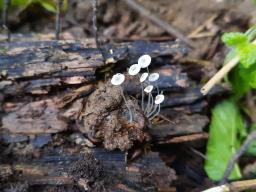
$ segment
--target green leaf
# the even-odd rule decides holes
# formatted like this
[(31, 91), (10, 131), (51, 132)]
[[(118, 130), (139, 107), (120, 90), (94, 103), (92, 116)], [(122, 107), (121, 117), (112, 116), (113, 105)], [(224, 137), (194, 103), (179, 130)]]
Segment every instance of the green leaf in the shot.
[[(32, 1), (33, 0), (11, 0), (11, 6), (14, 7), (25, 7), (29, 5)], [(2, 8), (4, 0), (0, 0), (0, 8)]]
[(237, 99), (237, 100), (244, 96), (245, 93), (249, 91), (250, 87), (249, 81), (250, 83), (250, 78), (248, 74), (249, 69), (246, 69), (239, 65), (237, 65), (228, 75), (228, 79), (231, 84), (232, 84), (233, 98)]
[(45, 0), (36, 0), (36, 2), (37, 2), (45, 9), (50, 12), (51, 12), (55, 13), (56, 11), (56, 6), (54, 2), (53, 1)]
[(246, 68), (248, 68), (256, 63), (256, 45), (248, 43), (244, 44), (240, 44), (239, 46), (237, 46), (238, 53), (240, 58), (240, 63)]
[(228, 33), (224, 33), (222, 36), (222, 40), (226, 45), (231, 46), (235, 46), (242, 43), (247, 43), (248, 41), (248, 39), (246, 35), (242, 33), (238, 32), (232, 32)]
[[(212, 112), (212, 120), (210, 126), (209, 137), (207, 145), (207, 159), (204, 167), (208, 175), (212, 180), (217, 181), (221, 179), (223, 175), (226, 168), (227, 164), (230, 159), (235, 153), (239, 145), (239, 141), (237, 137), (238, 133), (243, 129), (245, 129), (243, 121), (239, 111), (234, 102), (230, 100), (226, 100), (216, 105)], [(230, 176), (230, 179), (236, 179), (241, 177), (241, 174), (238, 165), (236, 164)]]
[(250, 73), (249, 76), (249, 84), (252, 88), (256, 88), (256, 71), (254, 71)]
[[(27, 7), (31, 4), (33, 3), (37, 3), (41, 5), (42, 7), (48, 11), (53, 12), (55, 13), (56, 11), (56, 4), (54, 0), (11, 0), (11, 7)], [(63, 0), (63, 5), (61, 9), (63, 11), (65, 11), (67, 9), (68, 5), (68, 0)], [(0, 0), (0, 9), (2, 8), (3, 2), (5, 0)]]

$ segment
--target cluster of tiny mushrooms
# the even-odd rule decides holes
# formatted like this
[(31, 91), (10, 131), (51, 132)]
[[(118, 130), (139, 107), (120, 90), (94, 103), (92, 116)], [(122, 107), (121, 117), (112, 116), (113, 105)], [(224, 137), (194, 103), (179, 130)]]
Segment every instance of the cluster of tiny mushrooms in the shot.
[[(141, 98), (141, 108), (144, 113), (145, 116), (150, 120), (151, 120), (156, 116), (159, 114), (161, 106), (160, 106), (163, 101), (164, 101), (164, 97), (163, 92), (159, 93), (159, 88), (157, 84), (157, 82), (159, 78), (159, 74), (157, 73), (149, 73), (149, 71), (148, 67), (151, 63), (151, 57), (148, 55), (143, 55), (138, 59), (138, 63), (136, 64), (131, 65), (128, 70), (128, 74), (131, 76), (139, 76), (139, 79), (141, 87), (141, 93), (142, 91)], [(121, 73), (118, 73), (112, 76), (111, 83), (115, 86), (121, 86), (121, 89), (122, 87), (122, 84), (125, 80), (125, 75)], [(124, 93), (122, 88), (122, 92), (122, 96), (124, 100), (126, 106), (129, 112), (130, 119), (130, 122), (132, 122), (134, 118), (133, 119), (133, 114), (131, 109), (126, 99)], [(152, 92), (155, 87), (157, 91), (157, 95), (153, 98), (153, 92)], [(140, 71), (141, 71), (144, 70), (146, 71), (144, 72), (140, 75)], [(145, 95), (147, 95), (147, 100), (145, 103)]]

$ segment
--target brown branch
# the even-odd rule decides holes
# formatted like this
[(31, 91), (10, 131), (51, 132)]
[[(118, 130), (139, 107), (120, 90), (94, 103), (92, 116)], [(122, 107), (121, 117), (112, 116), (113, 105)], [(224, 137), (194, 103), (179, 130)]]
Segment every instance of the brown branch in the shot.
[(193, 48), (196, 48), (194, 43), (184, 35), (168, 23), (159, 18), (133, 0), (124, 0), (124, 2), (134, 10), (139, 13), (142, 17), (144, 17), (152, 22), (158, 26), (163, 29), (170, 34), (178, 38)]

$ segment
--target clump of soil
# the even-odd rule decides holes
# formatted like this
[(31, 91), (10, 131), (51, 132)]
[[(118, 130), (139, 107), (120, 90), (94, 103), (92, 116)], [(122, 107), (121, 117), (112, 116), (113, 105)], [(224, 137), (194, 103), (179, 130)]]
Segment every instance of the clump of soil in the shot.
[(136, 143), (141, 143), (149, 141), (150, 137), (147, 131), (147, 120), (139, 106), (135, 99), (134, 100), (127, 98), (127, 103), (130, 107), (133, 113), (133, 120), (131, 123), (129, 120), (129, 112), (122, 97), (122, 88), (119, 86), (113, 86), (109, 81), (108, 83), (99, 85), (99, 88), (89, 96), (88, 101), (87, 99), (85, 110), (83, 114), (84, 120), (84, 127), (80, 128), (80, 131), (99, 141), (103, 142), (105, 148), (110, 149), (108, 150), (119, 149), (123, 151), (130, 149)]
[(106, 174), (102, 165), (93, 155), (89, 154), (88, 154), (79, 160), (71, 166), (68, 172), (68, 173), (75, 181), (78, 185), (80, 187), (81, 187), (87, 191), (100, 192), (109, 191), (105, 188), (107, 185), (108, 181), (105, 179), (109, 178)]

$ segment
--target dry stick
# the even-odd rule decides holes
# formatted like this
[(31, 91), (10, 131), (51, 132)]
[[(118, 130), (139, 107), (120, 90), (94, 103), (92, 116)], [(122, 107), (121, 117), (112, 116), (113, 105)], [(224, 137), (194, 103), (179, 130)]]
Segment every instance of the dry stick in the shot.
[(193, 48), (197, 48), (196, 47), (193, 42), (176, 29), (168, 24), (168, 23), (162, 20), (155, 15), (153, 14), (142, 6), (138, 4), (138, 3), (133, 0), (124, 0), (124, 2), (134, 10), (136, 11), (142, 16), (146, 18), (157, 25), (158, 26), (166, 31), (170, 34), (178, 38)]
[(256, 179), (251, 179), (253, 180), (236, 181), (229, 184), (222, 185), (215, 187), (202, 191), (203, 192), (222, 192), (243, 191), (249, 189), (256, 189)]
[(201, 93), (204, 95), (205, 95), (212, 89), (214, 85), (220, 81), (227, 73), (239, 63), (240, 58), (237, 56), (234, 58), (220, 69), (201, 89)]
[(235, 164), (240, 157), (240, 156), (244, 154), (244, 153), (248, 147), (252, 142), (252, 141), (256, 139), (256, 131), (254, 131), (250, 133), (247, 137), (243, 144), (232, 158), (229, 160), (228, 165), (224, 173), (221, 181), (219, 182), (222, 184), (226, 182), (229, 176), (232, 171)]
[[(204, 96), (205, 95), (213, 88), (213, 86), (219, 82), (220, 82), (221, 78), (222, 80), (226, 74), (239, 63), (240, 59), (239, 56), (237, 56), (235, 57), (222, 67), (211, 79), (202, 87), (201, 92)], [(252, 44), (256, 45), (256, 41), (255, 39), (252, 43)]]
[(220, 14), (215, 14), (213, 15), (208, 19), (201, 25), (199, 26), (187, 36), (190, 38), (193, 38), (199, 34), (199, 32), (201, 32), (206, 26), (214, 21), (219, 15)]

